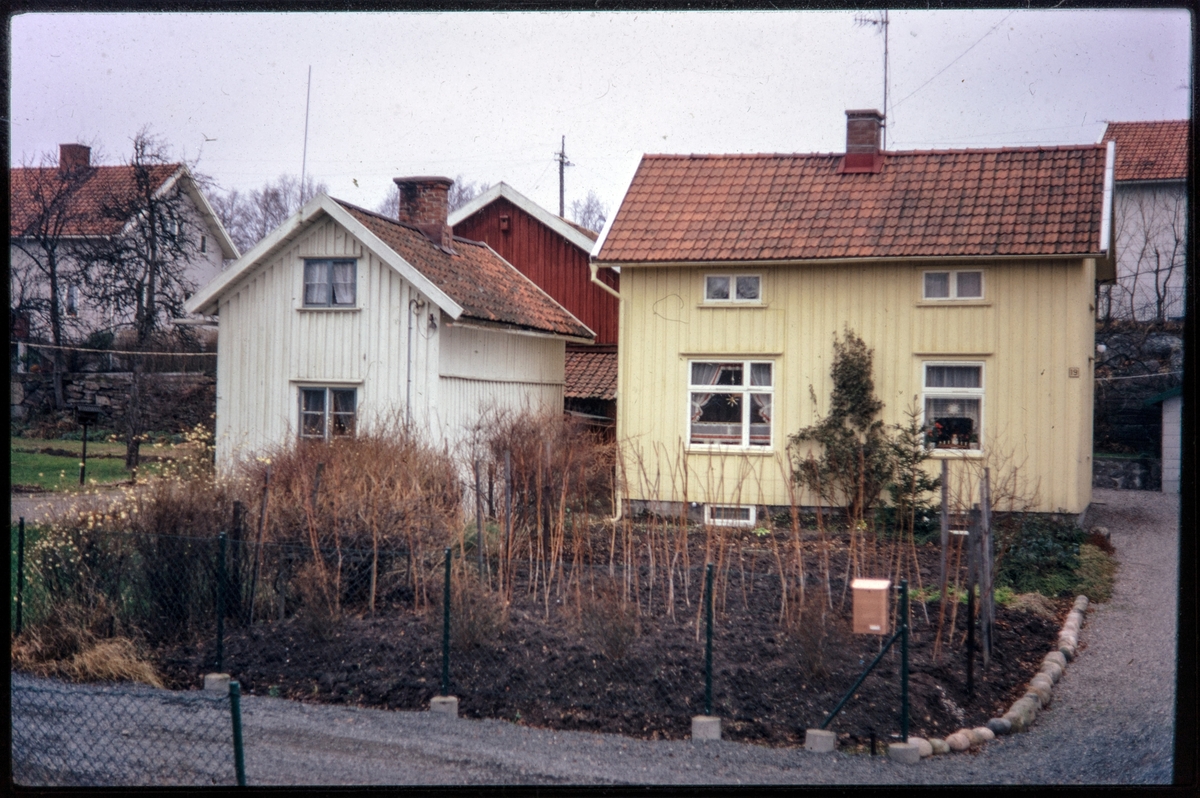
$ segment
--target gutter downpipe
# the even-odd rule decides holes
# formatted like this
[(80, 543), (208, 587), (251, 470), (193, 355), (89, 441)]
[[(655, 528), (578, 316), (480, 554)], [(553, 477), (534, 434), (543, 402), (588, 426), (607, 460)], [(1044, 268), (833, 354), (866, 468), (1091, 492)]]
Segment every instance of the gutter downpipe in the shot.
[(412, 298), (412, 290), (410, 286), (410, 299), (408, 305), (407, 353), (406, 366), (406, 378), (405, 421), (407, 427), (411, 430), (411, 400), (412, 378), (413, 340), (413, 334), (414, 330), (413, 319), (416, 312), (418, 300)]
[[(589, 258), (590, 281), (620, 301), (621, 297), (620, 293), (609, 286), (598, 278), (598, 271), (599, 265), (593, 258)], [(614, 524), (619, 522), (623, 516), (624, 505), (621, 500), (619, 492), (615, 491), (614, 498), (616, 506), (614, 516), (605, 520)]]
[(1107, 255), (1110, 251), (1111, 220), (1113, 207), (1115, 151), (1115, 141), (1108, 141), (1106, 149), (1106, 159), (1104, 175), (1104, 187), (1099, 249)]

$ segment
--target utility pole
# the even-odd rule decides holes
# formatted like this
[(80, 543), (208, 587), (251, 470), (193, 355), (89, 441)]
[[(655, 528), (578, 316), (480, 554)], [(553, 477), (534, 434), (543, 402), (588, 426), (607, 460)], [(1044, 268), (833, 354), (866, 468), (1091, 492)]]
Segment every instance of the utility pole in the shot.
[(568, 161), (565, 152), (565, 134), (562, 137), (561, 149), (555, 156), (559, 164), (559, 183), (560, 193), (559, 216), (565, 218), (565, 167), (575, 165)]
[(307, 142), (309, 119), (309, 110), (311, 94), (311, 65), (309, 65), (306, 92), (306, 110), (304, 132), (302, 163), (301, 179), (299, 189), (299, 205), (303, 206), (305, 201), (304, 194), (304, 185), (306, 177)]

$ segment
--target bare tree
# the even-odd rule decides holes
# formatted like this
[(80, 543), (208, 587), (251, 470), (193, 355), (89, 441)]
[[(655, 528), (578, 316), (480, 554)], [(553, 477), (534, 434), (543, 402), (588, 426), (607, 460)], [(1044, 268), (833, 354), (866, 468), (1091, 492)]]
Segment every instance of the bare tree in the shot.
[[(486, 192), (491, 188), (488, 182), (478, 183), (471, 181), (466, 181), (463, 175), (458, 174), (448, 192), (448, 210), (452, 212), (461, 207), (476, 197)], [(377, 213), (393, 219), (397, 218), (399, 207), (399, 194), (398, 187), (393, 185), (384, 200), (379, 203), (375, 209)]]
[(246, 252), (302, 207), (302, 205), (318, 193), (328, 193), (328, 185), (309, 176), (304, 179), (303, 191), (298, 177), (282, 173), (276, 180), (267, 182), (260, 188), (243, 193), (234, 188), (226, 193), (213, 192), (210, 201), (222, 223), (241, 252)]
[[(196, 288), (185, 275), (201, 232), (185, 182), (192, 178), (186, 166), (170, 159), (164, 142), (144, 127), (135, 137), (128, 165), (129, 184), (114, 185), (97, 200), (100, 216), (112, 222), (118, 232), (86, 241), (79, 249), (78, 260), (85, 279), (83, 292), (92, 303), (111, 309), (120, 324), (128, 325), (132, 331), (130, 346), (136, 351), (145, 351), (154, 340), (167, 337), (162, 333), (170, 319), (185, 316), (184, 300)], [(142, 427), (142, 380), (145, 358), (136, 354), (131, 357), (132, 378), (127, 413), (126, 466), (137, 468)]]
[(602, 230), (607, 218), (607, 208), (593, 190), (589, 190), (585, 200), (574, 200), (571, 204), (571, 213), (575, 222), (588, 229), (598, 233)]
[(11, 172), (10, 221), (10, 307), (14, 316), (21, 315), (29, 319), (33, 335), (41, 337), (47, 332), (55, 348), (52, 355), (56, 408), (64, 407), (63, 373), (65, 366), (64, 346), (78, 329), (73, 304), (69, 299), (78, 276), (75, 262), (71, 257), (75, 241), (87, 221), (78, 202), (73, 201), (77, 190), (92, 175), (94, 168), (87, 164), (56, 163), (54, 156), (44, 153), (36, 166), (26, 161), (18, 171)]
[(1182, 186), (1138, 186), (1122, 188), (1118, 195), (1116, 249), (1119, 260), (1117, 282), (1102, 292), (1098, 309), (1102, 319), (1116, 318), (1137, 321), (1163, 321), (1182, 312), (1182, 283), (1186, 245), (1186, 196)]

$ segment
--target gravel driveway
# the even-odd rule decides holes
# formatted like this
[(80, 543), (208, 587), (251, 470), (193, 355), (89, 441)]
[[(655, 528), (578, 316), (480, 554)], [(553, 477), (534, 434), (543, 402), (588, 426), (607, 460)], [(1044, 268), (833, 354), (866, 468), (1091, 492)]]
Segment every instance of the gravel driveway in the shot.
[(1054, 701), (1028, 733), (999, 738), (976, 753), (936, 757), (908, 767), (883, 758), (842, 753), (817, 755), (800, 749), (776, 749), (727, 742), (645, 741), (610, 735), (532, 729), (502, 721), (444, 720), (427, 714), (302, 704), (264, 697), (244, 697), (243, 716), (248, 782), (267, 785), (418, 784), (875, 784), (913, 783), (1064, 784), (1166, 784), (1172, 777), (1178, 501), (1157, 493), (1096, 490), (1092, 524), (1109, 527), (1121, 566), (1112, 601), (1091, 607), (1081, 638), (1081, 652), (1054, 690)]

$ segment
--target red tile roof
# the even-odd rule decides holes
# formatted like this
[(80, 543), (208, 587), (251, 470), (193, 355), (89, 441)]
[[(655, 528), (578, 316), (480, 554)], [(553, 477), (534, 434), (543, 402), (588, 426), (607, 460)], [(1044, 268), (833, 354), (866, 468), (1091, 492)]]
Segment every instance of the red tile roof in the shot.
[(592, 332), (533, 283), (483, 243), (455, 237), (452, 255), (435, 245), (417, 228), (339, 200), (334, 200), (388, 246), (429, 279), (463, 308), (463, 318), (570, 336), (593, 339)]
[(1119, 181), (1150, 180), (1182, 180), (1187, 178), (1190, 129), (1190, 120), (1172, 120), (1174, 121), (1114, 122), (1107, 124), (1102, 142), (1116, 141), (1115, 179)]
[(597, 259), (610, 262), (642, 262), (909, 257), (920, 256), (1008, 256), (1097, 253), (1101, 226), (1105, 151), (1101, 144), (1077, 147), (897, 152), (884, 152), (879, 173), (838, 174), (842, 155), (644, 155)]
[[(110, 211), (129, 203), (137, 189), (134, 167), (128, 166), (98, 166), (81, 170), (76, 178), (63, 178), (56, 167), (38, 167), (16, 168), (10, 170), (10, 237), (18, 237), (29, 234), (44, 209), (55, 195), (65, 196), (67, 200), (62, 211), (63, 236), (103, 236), (118, 233), (129, 219), (115, 217)], [(151, 184), (156, 189), (182, 168), (182, 164), (166, 164), (148, 167)]]
[(565, 398), (597, 399), (611, 400), (616, 398), (617, 376), (617, 353), (611, 349), (591, 351), (576, 349), (570, 349), (566, 352), (564, 394)]

